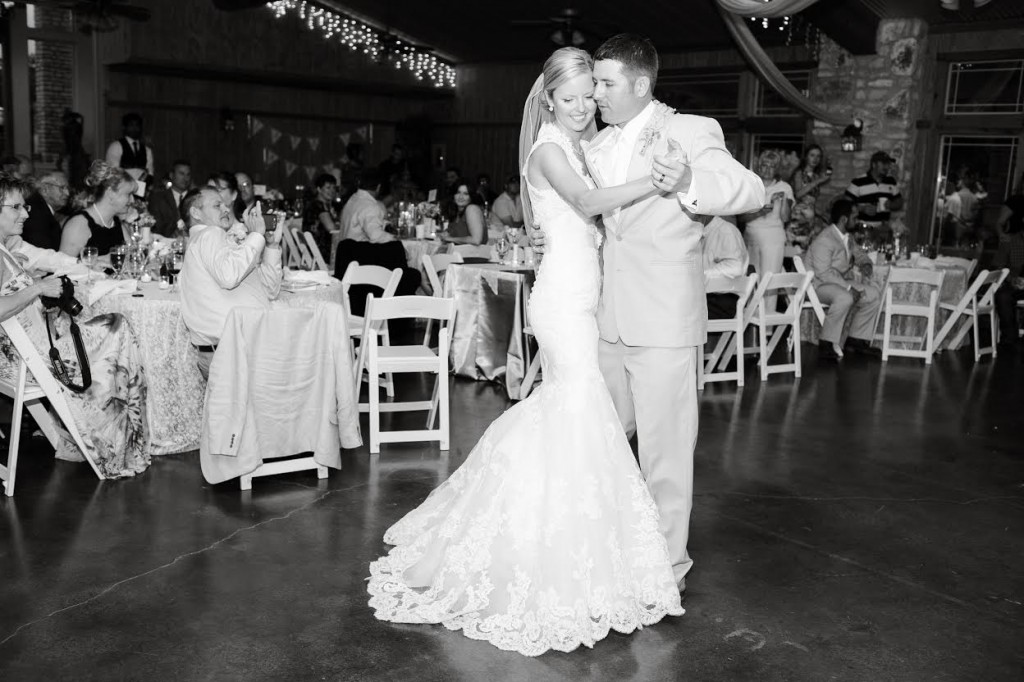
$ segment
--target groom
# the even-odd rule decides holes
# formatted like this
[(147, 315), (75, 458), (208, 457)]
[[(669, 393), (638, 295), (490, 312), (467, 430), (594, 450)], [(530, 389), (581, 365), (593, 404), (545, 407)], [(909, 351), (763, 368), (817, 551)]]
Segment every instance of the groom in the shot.
[(650, 39), (625, 33), (607, 40), (594, 54), (595, 99), (607, 127), (586, 146), (585, 156), (592, 176), (599, 186), (614, 186), (651, 174), (660, 192), (604, 215), (603, 288), (598, 313), (601, 370), (626, 433), (638, 435), (640, 467), (660, 512), (661, 524), (680, 589), (685, 590), (685, 576), (692, 564), (686, 548), (693, 487), (693, 454), (698, 430), (697, 367), (706, 338), (706, 306), (701, 252), (702, 216), (737, 215), (765, 205), (763, 181), (734, 160), (726, 149), (720, 126), (714, 119), (677, 113), (652, 98), (660, 60)]

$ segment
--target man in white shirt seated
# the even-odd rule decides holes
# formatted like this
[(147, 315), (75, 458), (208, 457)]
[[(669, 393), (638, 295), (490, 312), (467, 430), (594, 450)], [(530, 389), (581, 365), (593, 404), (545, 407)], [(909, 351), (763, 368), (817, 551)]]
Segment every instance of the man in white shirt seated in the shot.
[[(815, 237), (808, 249), (806, 267), (814, 272), (813, 286), (821, 302), (828, 305), (819, 343), (819, 359), (836, 362), (847, 352), (880, 357), (880, 351), (871, 346), (877, 312), (881, 302), (881, 294), (877, 287), (869, 283), (859, 283), (854, 276), (854, 266), (858, 267), (866, 281), (872, 275), (872, 264), (866, 253), (850, 237), (848, 229), (855, 219), (855, 205), (847, 199), (838, 199), (833, 203), (831, 211), (831, 224)], [(841, 350), (840, 341), (847, 318), (852, 314), (849, 337)]]
[[(749, 264), (749, 257), (743, 237), (733, 222), (735, 218), (728, 218), (713, 216), (704, 228), (702, 247), (705, 282), (714, 277), (736, 278), (746, 276)], [(738, 295), (725, 293), (707, 293), (708, 319), (728, 319), (735, 317)]]
[(392, 241), (396, 238), (385, 230), (386, 218), (386, 208), (377, 198), (380, 188), (380, 179), (378, 171), (372, 168), (364, 168), (360, 175), (359, 188), (348, 200), (343, 208), (340, 220), (343, 239), (360, 242), (383, 243)]
[(190, 333), (191, 341), (199, 352), (198, 366), (204, 378), (208, 378), (209, 368), (229, 312), (234, 307), (270, 308), (271, 301), (279, 296), (282, 278), (282, 257), (280, 248), (281, 226), (269, 236), (258, 204), (243, 215), (248, 234), (239, 239), (228, 233), (234, 222), (232, 207), (226, 204), (215, 189), (205, 187), (188, 193), (182, 201), (184, 215), (188, 216), (189, 240), (180, 277), (180, 290), (183, 320)]
[(505, 186), (505, 191), (495, 199), (488, 215), (488, 225), (489, 231), (495, 238), (500, 237), (506, 227), (520, 228), (524, 226), (523, 208), (519, 175), (510, 175), (506, 181)]

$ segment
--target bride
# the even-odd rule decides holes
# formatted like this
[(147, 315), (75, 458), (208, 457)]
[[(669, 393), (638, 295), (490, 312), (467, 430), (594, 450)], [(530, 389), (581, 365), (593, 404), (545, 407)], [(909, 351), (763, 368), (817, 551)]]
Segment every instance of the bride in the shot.
[(544, 382), (530, 397), (509, 409), (490, 426), (462, 466), (423, 502), (388, 530), (383, 539), (395, 548), (370, 565), (369, 603), (378, 619), (400, 623), (438, 623), (504, 649), (535, 657), (551, 649), (568, 652), (606, 637), (610, 629), (625, 633), (683, 612), (664, 537), (658, 531), (658, 511), (646, 487), (599, 370), (596, 312), (601, 283), (598, 250), (601, 238), (591, 218), (656, 192), (651, 177), (599, 190), (585, 171), (580, 143), (595, 133), (592, 58), (579, 48), (561, 48), (550, 56), (526, 103), (520, 143), (520, 159), (528, 191), (524, 207), (546, 234), (545, 254), (529, 304), (529, 318), (543, 355)]

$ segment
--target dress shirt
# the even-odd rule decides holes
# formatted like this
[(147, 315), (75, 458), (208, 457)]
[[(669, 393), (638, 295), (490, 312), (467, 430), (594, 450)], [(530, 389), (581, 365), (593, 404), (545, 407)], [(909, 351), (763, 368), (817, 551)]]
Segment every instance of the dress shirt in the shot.
[[(634, 149), (641, 132), (650, 120), (655, 109), (655, 103), (653, 100), (632, 119), (617, 127), (617, 138), (612, 147), (609, 159), (610, 173), (608, 174), (610, 187), (625, 184)], [(617, 218), (621, 212), (621, 206), (613, 209), (613, 213)]]
[(342, 238), (363, 242), (381, 243), (394, 240), (394, 236), (385, 231), (386, 209), (374, 196), (365, 190), (360, 189), (346, 202), (341, 215), (341, 224)]
[(830, 227), (835, 230), (839, 237), (843, 245), (847, 255), (849, 257), (850, 252), (849, 245), (849, 234), (842, 231), (833, 223)]
[(736, 278), (746, 275), (749, 264), (749, 257), (743, 237), (736, 226), (723, 217), (715, 216), (704, 226), (702, 247), (705, 282), (714, 277)]
[(197, 225), (190, 228), (188, 245), (180, 277), (180, 292), (183, 319), (190, 333), (192, 343), (196, 345), (214, 345), (218, 342), (230, 310), (236, 307), (270, 308), (270, 302), (279, 295), (282, 276), (282, 258), (280, 248), (266, 248), (265, 237), (256, 233), (250, 233), (239, 242), (226, 231), (216, 226)]
[(171, 191), (176, 207), (180, 208), (182, 198), (183, 198), (188, 191), (182, 191), (180, 192), (172, 187), (171, 186)]
[(513, 199), (507, 192), (503, 192), (496, 199), (490, 212), (488, 222), (493, 227), (507, 226), (514, 223), (518, 225), (523, 225), (523, 211), (521, 194), (517, 194)]

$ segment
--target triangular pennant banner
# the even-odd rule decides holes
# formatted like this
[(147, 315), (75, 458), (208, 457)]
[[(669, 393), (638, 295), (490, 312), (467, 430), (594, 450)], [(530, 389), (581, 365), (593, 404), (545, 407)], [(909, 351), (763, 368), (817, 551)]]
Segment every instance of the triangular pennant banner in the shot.
[(304, 166), (304, 170), (307, 176), (308, 180), (312, 181), (313, 178), (317, 170), (316, 166)]
[(301, 143), (302, 139), (300, 136), (293, 135), (289, 135), (291, 147), (293, 151), (297, 149), (298, 145)]
[(285, 167), (286, 177), (290, 177), (294, 173), (298, 166), (294, 163), (286, 160), (284, 163)]
[(350, 133), (343, 133), (339, 135), (340, 139), (345, 146), (349, 145), (350, 137), (351, 137)]
[(282, 135), (282, 132), (275, 128), (271, 126), (270, 132), (271, 140), (271, 144), (276, 144)]
[(264, 124), (259, 118), (252, 117), (251, 122), (250, 137), (254, 136), (260, 132), (264, 128)]
[(320, 138), (315, 136), (307, 138), (307, 141), (312, 151), (316, 152), (320, 143)]
[(269, 166), (276, 162), (280, 158), (274, 151), (264, 148), (264, 165)]
[(367, 137), (367, 133), (368, 131), (366, 126), (363, 126), (357, 129), (356, 129), (355, 133), (360, 137), (365, 139)]

